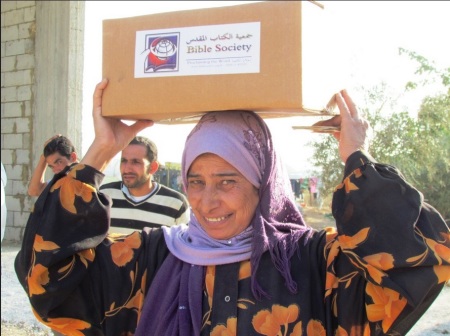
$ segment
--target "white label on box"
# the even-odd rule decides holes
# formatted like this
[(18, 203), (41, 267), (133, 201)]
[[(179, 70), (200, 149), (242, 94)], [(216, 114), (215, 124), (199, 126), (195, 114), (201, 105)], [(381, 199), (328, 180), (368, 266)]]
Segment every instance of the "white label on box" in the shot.
[(204, 75), (260, 73), (260, 22), (203, 26), (143, 31), (136, 31), (135, 64), (135, 78)]

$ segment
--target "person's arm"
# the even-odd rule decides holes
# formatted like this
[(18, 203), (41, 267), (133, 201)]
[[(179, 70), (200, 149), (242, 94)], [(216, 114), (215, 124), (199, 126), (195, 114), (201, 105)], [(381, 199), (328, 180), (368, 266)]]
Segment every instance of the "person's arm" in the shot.
[(88, 165), (100, 171), (104, 171), (111, 160), (128, 145), (137, 133), (146, 128), (153, 125), (153, 121), (145, 120), (139, 120), (131, 125), (124, 124), (121, 120), (113, 118), (106, 118), (102, 116), (102, 99), (103, 91), (107, 88), (108, 81), (105, 79), (97, 85), (94, 93), (93, 102), (93, 115), (95, 135), (94, 141), (89, 148), (86, 154), (81, 161), (81, 163)]
[(142, 233), (136, 232), (129, 236), (106, 238), (109, 227), (110, 198), (97, 191), (104, 176), (101, 171), (115, 154), (119, 151), (141, 130), (151, 124), (150, 122), (137, 122), (130, 127), (118, 120), (107, 120), (101, 116), (101, 96), (108, 82), (102, 81), (96, 88), (94, 96), (94, 123), (96, 135), (84, 162), (74, 165), (66, 175), (58, 174), (50, 183), (37, 200), (26, 226), (21, 248), (15, 260), (15, 269), (17, 276), (27, 295), (38, 320), (53, 329), (68, 335), (133, 334), (134, 330), (147, 288), (155, 269), (155, 262), (164, 256), (153, 251), (160, 244), (164, 243), (161, 232), (155, 231), (157, 243), (150, 247), (146, 246), (146, 242), (150, 237), (150, 233)]
[(335, 97), (340, 110), (341, 131), (335, 136), (340, 140), (339, 147), (341, 157), (345, 162), (344, 180), (337, 187), (333, 196), (332, 209), (336, 224), (338, 235), (328, 249), (327, 262), (327, 296), (341, 312), (337, 314), (340, 326), (349, 331), (352, 326), (346, 325), (345, 311), (349, 304), (355, 307), (362, 307), (367, 323), (364, 327), (374, 333), (404, 335), (422, 315), (440, 292), (446, 281), (450, 279), (450, 231), (442, 217), (434, 208), (424, 202), (422, 194), (406, 181), (398, 169), (389, 165), (378, 163), (366, 153), (367, 143), (365, 132), (367, 124), (358, 114), (356, 107), (346, 93), (342, 92)]
[(38, 199), (28, 220), (23, 239), (22, 246), (15, 259), (15, 269), (18, 279), (30, 301), (34, 314), (38, 320), (47, 326), (65, 335), (99, 335), (134, 334), (144, 297), (155, 274), (167, 254), (161, 228), (143, 232), (135, 232), (127, 236), (107, 236), (109, 225), (110, 199), (98, 190), (104, 175), (97, 170), (87, 165), (77, 164), (65, 175), (57, 174)]
[[(45, 158), (43, 154), (40, 155), (39, 161), (32, 174), (30, 182), (28, 188), (28, 194), (31, 196), (39, 196), (47, 185), (47, 181), (45, 181), (45, 173), (48, 165)], [(44, 148), (49, 142), (58, 137), (62, 135), (58, 134), (53, 136), (44, 143)]]
[(45, 173), (47, 166), (47, 164), (44, 156), (41, 154), (39, 161), (33, 172), (28, 188), (28, 194), (31, 196), (39, 196), (45, 188), (47, 184), (45, 180)]

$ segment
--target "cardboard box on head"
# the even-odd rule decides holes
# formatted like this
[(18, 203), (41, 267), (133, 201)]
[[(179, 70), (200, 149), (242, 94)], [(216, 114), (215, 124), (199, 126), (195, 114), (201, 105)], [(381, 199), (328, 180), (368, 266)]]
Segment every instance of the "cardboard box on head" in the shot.
[(305, 109), (302, 103), (302, 1), (265, 1), (247, 4), (215, 8), (164, 13), (103, 21), (103, 76), (110, 80), (103, 99), (103, 115), (127, 120), (150, 119), (160, 123), (172, 124), (194, 122), (205, 112), (241, 109), (255, 111), (265, 118), (316, 114), (322, 111)]

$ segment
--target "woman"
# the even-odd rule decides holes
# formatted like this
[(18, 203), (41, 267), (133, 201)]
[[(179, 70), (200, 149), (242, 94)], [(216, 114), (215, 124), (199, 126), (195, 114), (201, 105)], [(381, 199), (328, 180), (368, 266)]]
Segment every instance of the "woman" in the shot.
[(365, 151), (368, 126), (345, 91), (335, 95), (341, 116), (327, 122), (342, 127), (338, 134), (340, 155), (345, 164), (345, 177), (334, 193), (333, 208), (337, 228), (318, 232), (307, 226), (293, 201), (289, 181), (282, 170), (267, 126), (255, 113), (243, 111), (212, 112), (205, 114), (187, 138), (182, 160), (182, 174), (192, 212), (189, 225), (158, 229), (148, 229), (125, 236), (108, 236), (110, 200), (98, 191), (106, 165), (140, 131), (153, 123), (139, 120), (129, 127), (118, 120), (101, 117), (101, 99), (108, 82), (104, 80), (97, 85), (94, 96), (95, 139), (80, 164), (47, 188), (37, 202), (28, 223), (22, 248), (16, 259), (16, 271), (39, 320), (54, 329), (72, 335), (375, 335), (383, 334), (404, 335), (434, 300), (449, 277), (449, 230), (441, 216), (423, 201), (422, 195), (404, 180), (394, 167), (376, 163)]

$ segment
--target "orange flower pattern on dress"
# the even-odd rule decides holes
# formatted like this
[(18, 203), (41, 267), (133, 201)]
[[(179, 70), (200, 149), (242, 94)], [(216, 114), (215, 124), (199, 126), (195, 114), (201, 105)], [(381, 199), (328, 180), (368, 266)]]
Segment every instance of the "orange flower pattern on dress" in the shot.
[(137, 309), (142, 306), (143, 300), (143, 295), (144, 293), (140, 290), (138, 290), (134, 295), (125, 305), (126, 308), (131, 309)]
[(368, 228), (364, 228), (357, 233), (353, 236), (342, 235), (338, 237), (338, 240), (342, 249), (352, 249), (356, 248), (359, 244), (363, 243), (367, 238), (370, 229)]
[(424, 237), (425, 242), (434, 254), (436, 258), (442, 261), (442, 260), (448, 263), (450, 263), (450, 247), (443, 244), (446, 242), (448, 246), (448, 239), (447, 241), (438, 242), (434, 240), (427, 238)]
[(120, 267), (125, 265), (133, 259), (134, 253), (133, 249), (137, 249), (140, 247), (141, 243), (140, 233), (137, 230), (124, 239), (123, 241), (115, 241), (111, 246), (111, 251), (112, 259), (115, 264)]
[[(249, 260), (241, 262), (239, 272), (238, 279), (239, 281), (245, 279), (250, 278), (251, 274), (251, 265)], [(253, 301), (248, 299), (240, 298), (237, 302), (238, 308), (243, 309), (247, 309), (249, 304), (250, 305), (255, 303)]]
[(450, 248), (442, 244), (439, 244), (439, 243), (435, 245), (435, 251), (437, 256), (438, 256), (445, 261), (445, 262), (450, 263)]
[(352, 191), (360, 189), (352, 182), (351, 181), (351, 177), (355, 175), (358, 179), (361, 175), (361, 173), (359, 169), (357, 174), (354, 172), (345, 178), (344, 178), (343, 182), (338, 185), (335, 189), (335, 190), (339, 190), (340, 189), (345, 188), (346, 193), (350, 193)]
[(334, 289), (338, 288), (339, 280), (339, 278), (332, 272), (327, 272), (326, 275), (326, 287), (325, 297), (331, 295), (333, 289)]
[(305, 333), (309, 336), (326, 336), (326, 332), (321, 322), (317, 320), (312, 320), (308, 323), (307, 328), (307, 333)]
[(88, 322), (81, 320), (77, 319), (65, 318), (49, 318), (47, 324), (51, 328), (65, 335), (78, 336), (82, 336), (85, 334), (81, 331), (88, 328), (91, 326)]
[(392, 255), (388, 253), (378, 253), (376, 254), (370, 255), (363, 258), (369, 264), (377, 268), (385, 271), (393, 268), (394, 266), (394, 259)]
[[(450, 263), (450, 233), (446, 232), (440, 232), (441, 239), (437, 241), (429, 238), (425, 237), (419, 229), (415, 227), (415, 232), (417, 236), (423, 238), (421, 239), (425, 242), (429, 249), (425, 250), (420, 254), (414, 256), (407, 259), (407, 262), (411, 263), (414, 266), (418, 266), (424, 262), (429, 253), (432, 253), (438, 261), (440, 266), (444, 263)], [(435, 266), (433, 268), (435, 273), (438, 278), (438, 283), (446, 282), (446, 281), (450, 280), (450, 273), (449, 266), (443, 266), (439, 267)]]
[(95, 258), (95, 250), (93, 249), (87, 249), (82, 251), (77, 253), (77, 254), (80, 258), (81, 262), (85, 265), (86, 269), (88, 266), (88, 261), (92, 263)]
[(349, 336), (349, 335), (345, 329), (340, 326), (339, 326), (336, 331), (335, 336)]
[(443, 283), (449, 281), (450, 281), (450, 266), (434, 266), (433, 269), (438, 279), (438, 283)]
[(211, 308), (203, 314), (202, 328), (206, 325), (210, 325), (211, 323), (210, 318), (211, 316), (213, 295), (214, 291), (215, 271), (215, 266), (207, 266), (206, 268), (205, 281), (205, 289), (207, 297), (208, 302), (208, 306)]
[(324, 230), (326, 233), (326, 242), (328, 243), (335, 239), (338, 234), (337, 229), (334, 227), (328, 227), (324, 228)]
[[(29, 295), (37, 294), (41, 294), (45, 293), (44, 285), (48, 284), (49, 280), (49, 276), (48, 269), (41, 265), (39, 264), (33, 266), (29, 275)], [(36, 258), (35, 255), (36, 252), (53, 251), (57, 251), (60, 247), (56, 243), (49, 241), (44, 240), (41, 235), (36, 235), (33, 247), (33, 263)], [(89, 249), (77, 253), (81, 260), (87, 269), (87, 263), (88, 259), (91, 263), (94, 259), (95, 253), (93, 249)], [(75, 264), (75, 257), (71, 257), (69, 263), (59, 269), (58, 268), (58, 273), (63, 275), (57, 280), (60, 280), (69, 274)], [(35, 280), (39, 278), (39, 281)]]
[[(349, 259), (355, 266), (357, 268), (368, 274), (370, 279), (381, 285), (382, 279), (387, 274), (381, 270), (390, 270), (393, 266), (394, 260), (393, 256), (387, 253), (381, 253), (368, 256), (362, 259), (351, 251), (362, 244), (367, 240), (369, 233), (369, 228), (362, 229), (352, 236), (343, 235), (339, 236), (337, 241), (332, 244), (329, 243), (325, 245), (329, 250), (327, 261), (327, 268), (334, 263), (336, 257), (342, 252), (349, 257)], [(337, 284), (340, 282), (345, 282), (347, 289), (350, 285), (352, 280), (357, 274), (357, 272), (353, 272), (348, 274), (344, 277), (337, 279), (333, 272), (327, 272), (326, 283), (326, 296), (330, 295), (333, 289), (337, 288)]]
[(382, 326), (383, 332), (386, 332), (405, 307), (407, 303), (406, 299), (400, 297), (400, 294), (388, 288), (384, 288), (368, 283), (366, 287), (366, 292), (372, 299), (374, 303), (366, 305), (368, 321), (375, 322), (382, 321)]
[(213, 336), (237, 336), (237, 319), (235, 318), (228, 318), (227, 321), (226, 326), (222, 325), (217, 325), (212, 331), (210, 335)]
[[(116, 302), (112, 302), (109, 309), (105, 314), (105, 318), (114, 316), (124, 309), (131, 309), (137, 313), (137, 320), (139, 320), (144, 302), (146, 292), (145, 290), (147, 278), (147, 270), (144, 271), (141, 281), (141, 287), (136, 289), (135, 285), (137, 281), (136, 277), (138, 273), (139, 263), (136, 263), (135, 268), (137, 268), (129, 273), (131, 286), (128, 298), (122, 303), (116, 306)], [(111, 256), (114, 263), (119, 267), (123, 267), (129, 263), (133, 259), (134, 255), (133, 249), (138, 249), (142, 243), (140, 232), (136, 231), (128, 235), (117, 235), (113, 234), (108, 236), (108, 240), (113, 243), (110, 246)]]
[(33, 308), (32, 311), (37, 320), (51, 328), (65, 335), (81, 336), (86, 335), (80, 330), (88, 329), (91, 325), (87, 322), (82, 320), (70, 318), (50, 318), (46, 321), (41, 318)]
[(252, 322), (253, 328), (260, 334), (268, 336), (287, 335), (289, 325), (297, 320), (299, 316), (299, 308), (295, 303), (287, 307), (284, 307), (280, 305), (272, 305), (272, 311), (266, 310), (261, 310), (253, 317)]
[(40, 264), (35, 264), (31, 271), (31, 275), (28, 277), (29, 293), (28, 293), (30, 297), (33, 295), (39, 295), (45, 293), (45, 290), (43, 286), (48, 284), (49, 282), (49, 276), (48, 269), (44, 266)]
[(277, 336), (281, 329), (280, 325), (276, 322), (274, 317), (269, 310), (262, 310), (255, 315), (252, 320), (252, 324), (254, 329), (259, 333), (263, 335), (270, 336)]
[[(414, 256), (407, 259), (407, 262), (411, 263), (415, 266), (419, 266), (425, 259), (429, 253), (433, 253), (433, 254), (438, 261), (440, 265), (444, 263), (450, 263), (450, 233), (446, 232), (439, 232), (442, 239), (438, 241), (425, 237), (419, 229), (415, 227), (415, 232), (418, 237), (421, 237), (428, 247), (430, 249), (424, 251), (420, 254)], [(434, 265), (433, 269), (438, 279), (438, 283), (442, 283), (450, 280), (450, 266), (440, 266), (440, 267)]]
[(61, 204), (65, 209), (74, 214), (78, 213), (75, 207), (75, 200), (76, 196), (81, 197), (85, 203), (91, 202), (96, 191), (94, 187), (84, 183), (75, 179), (77, 170), (84, 169), (84, 165), (78, 164), (72, 169), (66, 177), (60, 179), (51, 187), (50, 192), (54, 192), (55, 190), (60, 189), (60, 198)]
[(289, 334), (289, 336), (302, 336), (303, 334), (302, 326), (302, 322), (297, 322), (299, 323), (296, 323), (292, 332), (292, 333)]
[[(205, 283), (205, 290), (208, 302), (210, 309), (203, 314), (202, 327), (211, 324), (210, 317), (211, 317), (214, 288), (215, 276), (215, 266), (206, 266)], [(251, 273), (251, 265), (249, 260), (243, 261), (240, 264), (238, 279), (239, 281), (250, 277)], [(237, 304), (238, 308), (243, 309), (247, 309), (249, 304), (254, 304), (254, 302), (248, 299), (241, 298), (237, 300)]]
[(139, 320), (143, 305), (145, 296), (145, 286), (147, 279), (147, 271), (144, 272), (142, 279), (141, 287), (135, 291), (135, 285), (137, 281), (136, 277), (138, 265), (137, 263), (136, 268), (136, 272), (131, 272), (130, 275), (131, 283), (132, 285), (130, 293), (127, 299), (124, 303), (119, 306), (116, 306), (116, 301), (111, 303), (109, 311), (105, 312), (105, 318), (114, 316), (124, 309), (129, 309), (133, 310), (137, 312), (137, 321)]
[(251, 275), (251, 265), (249, 260), (245, 261), (243, 261), (240, 266), (238, 279), (241, 280), (247, 278), (249, 278)]
[(442, 237), (442, 244), (444, 244), (448, 246), (450, 246), (450, 232), (440, 232), (440, 236)]
[(206, 291), (208, 295), (209, 299), (209, 304), (212, 305), (212, 299), (214, 290), (215, 270), (215, 266), (207, 266), (205, 280), (206, 287)]
[(47, 251), (52, 251), (60, 248), (59, 247), (59, 246), (53, 242), (49, 241), (44, 241), (43, 237), (39, 235), (36, 235), (33, 247), (34, 251), (38, 252)]
[(134, 299), (135, 305), (133, 308), (136, 308), (137, 312), (137, 321), (141, 320), (140, 319), (141, 314), (143, 306), (146, 293), (146, 289), (145, 291), (147, 280), (147, 270), (145, 270), (143, 276), (141, 280), (141, 285), (139, 293), (139, 301), (135, 300)]
[(349, 331), (345, 330), (342, 326), (338, 326), (338, 327), (334, 336), (369, 336), (371, 335), (370, 331), (370, 327), (368, 323), (367, 323), (363, 326), (355, 326), (351, 327)]

